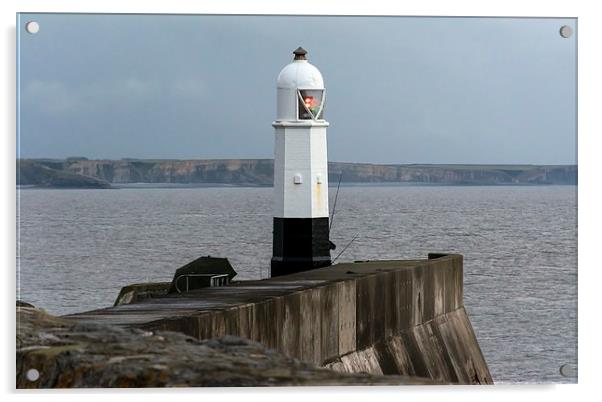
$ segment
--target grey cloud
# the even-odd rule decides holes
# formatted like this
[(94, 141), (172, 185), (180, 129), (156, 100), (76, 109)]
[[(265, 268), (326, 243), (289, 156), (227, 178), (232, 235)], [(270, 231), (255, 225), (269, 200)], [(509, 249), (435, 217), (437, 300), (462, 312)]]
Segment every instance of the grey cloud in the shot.
[(76, 118), (78, 114), (100, 112), (117, 107), (132, 107), (137, 103), (144, 103), (150, 100), (157, 100), (161, 99), (174, 102), (201, 99), (205, 94), (206, 87), (204, 81), (197, 77), (178, 77), (171, 81), (161, 82), (133, 77), (127, 78), (116, 78), (108, 82), (93, 82), (81, 83), (77, 86), (66, 82), (33, 80), (26, 83), (22, 91), (22, 103), (25, 108), (33, 108), (43, 114), (68, 118)]
[(571, 19), (331, 17), (70, 15), (48, 14), (24, 16), (41, 22), (40, 34), (22, 36), (20, 53), (22, 85), (21, 154), (28, 157), (83, 155), (91, 157), (232, 158), (272, 157), (273, 133), (271, 125), (275, 112), (275, 78), (282, 67), (291, 60), (291, 51), (301, 44), (309, 50), (310, 61), (319, 67), (325, 78), (328, 95), (326, 114), (329, 123), (329, 156), (330, 160), (390, 163), (575, 163), (576, 35), (567, 41), (558, 35), (559, 25), (576, 23)]

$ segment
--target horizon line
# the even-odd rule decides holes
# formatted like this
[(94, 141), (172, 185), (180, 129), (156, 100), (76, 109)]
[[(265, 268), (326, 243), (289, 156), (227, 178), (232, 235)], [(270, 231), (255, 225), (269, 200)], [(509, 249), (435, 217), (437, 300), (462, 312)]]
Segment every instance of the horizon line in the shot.
[[(82, 156), (60, 157), (26, 157), (16, 158), (17, 162), (21, 160), (42, 161), (46, 160), (57, 161), (122, 161), (126, 162), (131, 161), (259, 161), (273, 161), (275, 158), (151, 158), (135, 158), (131, 157), (115, 158), (90, 158)], [(578, 163), (535, 163), (531, 162), (521, 163), (463, 163), (459, 162), (447, 163), (400, 162), (372, 162), (350, 161), (330, 161), (327, 163), (350, 164), (387, 165), (423, 166), (427, 165), (450, 166), (578, 166)]]

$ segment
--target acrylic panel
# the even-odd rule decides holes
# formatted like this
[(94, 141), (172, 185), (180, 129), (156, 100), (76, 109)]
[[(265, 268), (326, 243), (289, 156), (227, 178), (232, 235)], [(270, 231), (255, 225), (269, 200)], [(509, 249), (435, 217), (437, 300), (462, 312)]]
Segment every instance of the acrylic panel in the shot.
[(577, 18), (478, 18), (458, 17), (69, 14), (47, 13), (17, 15), (17, 388), (219, 386), (577, 383)]

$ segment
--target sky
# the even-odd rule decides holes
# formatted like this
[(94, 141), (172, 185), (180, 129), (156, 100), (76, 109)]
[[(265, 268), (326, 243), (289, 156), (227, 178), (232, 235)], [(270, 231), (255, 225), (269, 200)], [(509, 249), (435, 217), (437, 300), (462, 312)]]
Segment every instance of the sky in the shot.
[[(576, 164), (576, 54), (576, 19), (510, 18), (369, 17), (40, 14), (21, 14), (18, 23), (18, 158), (59, 158), (83, 156), (93, 159), (146, 158), (175, 159), (272, 158), (274, 147), (273, 121), (276, 113), (276, 79), (280, 70), (292, 60), (292, 51), (300, 45), (307, 49), (309, 61), (321, 70), (327, 93), (324, 117), (328, 120), (328, 156), (330, 161), (382, 163), (494, 164)], [(39, 22), (39, 33), (29, 35), (24, 28), (28, 21)], [(561, 25), (570, 25), (575, 33), (567, 39), (558, 34)]]

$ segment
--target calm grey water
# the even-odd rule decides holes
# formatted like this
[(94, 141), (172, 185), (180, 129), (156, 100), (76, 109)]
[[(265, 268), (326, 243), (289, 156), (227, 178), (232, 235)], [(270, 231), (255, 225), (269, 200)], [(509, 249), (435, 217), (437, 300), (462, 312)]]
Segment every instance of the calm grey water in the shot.
[[(503, 187), (348, 186), (341, 188), (331, 237), (340, 251), (355, 235), (360, 234), (339, 260), (402, 258), (425, 258), (429, 251), (461, 252), (465, 258), (465, 304), (495, 382), (576, 382), (576, 377), (561, 377), (558, 367), (567, 363), (576, 370), (577, 356), (577, 224), (576, 186)], [(19, 191), (20, 203), (20, 267), (18, 297), (57, 315), (110, 306), (124, 284), (149, 281), (170, 281), (176, 268), (201, 255), (227, 256), (239, 274), (238, 279), (266, 278), (271, 254), (272, 188), (200, 188), (160, 189), (138, 188), (114, 190), (56, 190), (24, 189)]]

